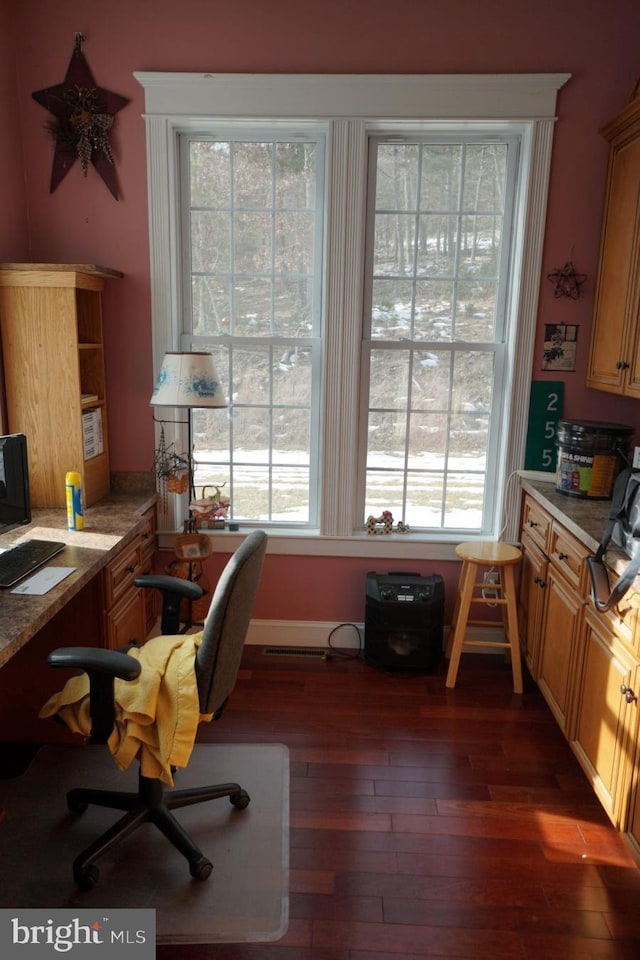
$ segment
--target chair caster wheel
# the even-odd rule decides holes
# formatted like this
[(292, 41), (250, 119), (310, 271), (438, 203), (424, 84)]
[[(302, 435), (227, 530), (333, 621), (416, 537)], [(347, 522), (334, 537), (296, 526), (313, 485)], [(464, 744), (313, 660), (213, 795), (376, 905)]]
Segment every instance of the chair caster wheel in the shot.
[(86, 867), (74, 868), (74, 878), (76, 883), (81, 890), (86, 891), (92, 890), (97, 883), (99, 878), (99, 869), (93, 864), (88, 864)]
[(230, 802), (236, 809), (240, 810), (244, 810), (249, 805), (250, 801), (250, 796), (245, 790), (241, 790), (240, 794), (234, 797), (230, 797)]
[(190, 873), (193, 878), (202, 881), (206, 880), (210, 875), (212, 873), (213, 867), (212, 863), (203, 857), (195, 861), (190, 862)]
[(67, 805), (69, 810), (74, 813), (81, 814), (87, 810), (88, 804), (86, 800), (79, 798), (79, 790), (70, 790), (67, 795)]

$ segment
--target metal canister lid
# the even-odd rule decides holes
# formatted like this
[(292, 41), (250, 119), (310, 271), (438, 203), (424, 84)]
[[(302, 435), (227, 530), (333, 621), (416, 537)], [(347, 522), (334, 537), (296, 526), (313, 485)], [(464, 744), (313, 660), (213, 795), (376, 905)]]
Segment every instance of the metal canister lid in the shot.
[(629, 436), (634, 433), (634, 427), (627, 425), (599, 421), (583, 420), (585, 421), (577, 420), (560, 419), (558, 422), (558, 429), (565, 428), (572, 434), (579, 435), (597, 433), (616, 434), (624, 436)]

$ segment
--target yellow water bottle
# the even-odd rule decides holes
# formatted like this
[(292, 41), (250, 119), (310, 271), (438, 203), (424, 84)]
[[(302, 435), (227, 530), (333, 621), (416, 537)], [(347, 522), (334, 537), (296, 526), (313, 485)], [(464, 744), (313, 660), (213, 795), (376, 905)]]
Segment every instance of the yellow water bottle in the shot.
[(69, 530), (82, 530), (84, 526), (82, 486), (80, 473), (73, 471), (69, 471), (65, 477), (67, 520), (67, 526)]

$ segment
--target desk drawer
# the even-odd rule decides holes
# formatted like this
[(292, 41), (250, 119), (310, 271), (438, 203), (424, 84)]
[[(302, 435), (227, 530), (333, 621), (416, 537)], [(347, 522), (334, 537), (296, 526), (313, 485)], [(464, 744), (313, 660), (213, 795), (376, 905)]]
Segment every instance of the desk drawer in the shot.
[(142, 572), (141, 540), (138, 536), (129, 545), (125, 547), (117, 557), (106, 566), (103, 572), (105, 592), (105, 606), (108, 610), (133, 582), (134, 578)]

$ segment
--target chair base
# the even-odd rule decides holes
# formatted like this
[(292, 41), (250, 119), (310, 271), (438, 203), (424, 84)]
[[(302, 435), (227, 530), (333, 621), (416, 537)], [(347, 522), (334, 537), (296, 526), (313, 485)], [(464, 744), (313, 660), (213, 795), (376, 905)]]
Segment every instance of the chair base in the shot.
[(206, 880), (212, 872), (213, 866), (170, 811), (174, 809), (210, 800), (228, 797), (232, 805), (239, 810), (245, 809), (251, 800), (248, 794), (238, 783), (228, 783), (177, 790), (167, 790), (161, 781), (144, 777), (140, 772), (138, 792), (124, 792), (82, 788), (73, 789), (67, 793), (67, 805), (73, 813), (83, 813), (90, 804), (126, 811), (122, 817), (74, 859), (73, 868), (74, 879), (82, 890), (92, 889), (98, 880), (99, 872), (93, 861), (136, 830), (141, 824), (149, 822), (154, 824), (188, 861), (191, 875), (194, 879)]

